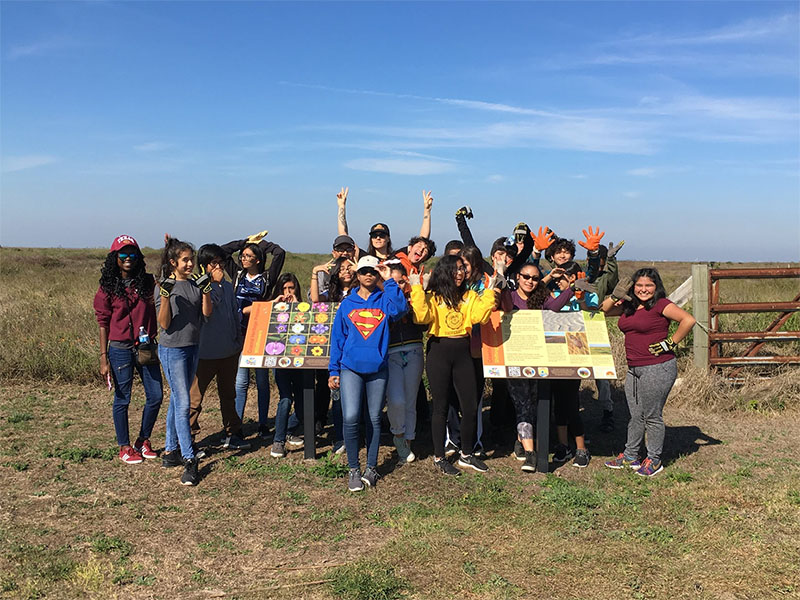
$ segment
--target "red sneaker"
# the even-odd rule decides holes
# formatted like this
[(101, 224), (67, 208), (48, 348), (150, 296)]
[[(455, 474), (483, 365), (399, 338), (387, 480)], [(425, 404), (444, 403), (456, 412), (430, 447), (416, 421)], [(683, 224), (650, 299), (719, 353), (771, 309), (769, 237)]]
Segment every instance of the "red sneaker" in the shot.
[(143, 458), (148, 459), (154, 459), (158, 457), (157, 453), (152, 449), (149, 439), (141, 442), (138, 439), (135, 443), (133, 447), (136, 452), (140, 454)]
[(124, 462), (128, 464), (138, 464), (143, 462), (143, 457), (135, 449), (130, 446), (126, 446), (121, 448), (119, 454), (119, 458)]

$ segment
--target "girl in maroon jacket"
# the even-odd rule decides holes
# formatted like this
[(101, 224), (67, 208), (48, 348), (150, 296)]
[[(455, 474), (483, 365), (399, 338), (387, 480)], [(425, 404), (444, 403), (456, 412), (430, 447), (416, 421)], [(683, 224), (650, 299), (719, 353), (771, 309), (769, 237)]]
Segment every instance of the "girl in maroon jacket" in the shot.
[[(100, 331), (100, 374), (111, 389), (112, 381), (114, 386), (113, 417), (120, 459), (127, 464), (141, 463), (144, 458), (157, 458), (149, 439), (158, 416), (163, 396), (161, 372), (159, 364), (141, 366), (137, 364), (135, 349), (145, 335), (151, 342), (157, 335), (156, 315), (153, 295), (155, 283), (154, 277), (145, 271), (145, 262), (136, 240), (127, 234), (114, 239), (101, 271), (100, 285), (94, 299), (94, 307)], [(129, 439), (128, 408), (131, 397), (134, 370), (138, 371), (144, 387), (146, 400), (138, 436), (132, 447)]]

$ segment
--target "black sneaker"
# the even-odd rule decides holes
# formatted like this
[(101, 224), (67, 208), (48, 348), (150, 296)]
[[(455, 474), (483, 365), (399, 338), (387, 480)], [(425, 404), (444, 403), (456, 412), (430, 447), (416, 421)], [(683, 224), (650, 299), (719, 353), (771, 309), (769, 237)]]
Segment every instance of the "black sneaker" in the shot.
[(450, 457), (456, 453), (459, 452), (459, 448), (454, 443), (450, 442), (449, 441), (445, 448), (445, 457), (449, 458)]
[(258, 431), (259, 438), (266, 439), (269, 437), (270, 431), (271, 431), (269, 426), (267, 425), (260, 425)]
[(434, 466), (444, 474), (454, 476), (461, 476), (461, 471), (455, 467), (446, 459), (442, 459), (438, 460), (434, 459)]
[(573, 452), (567, 445), (559, 444), (556, 448), (553, 454), (553, 462), (565, 462), (574, 456)]
[(516, 460), (521, 461), (526, 461), (526, 453), (523, 446), (521, 442), (517, 439), (514, 444), (513, 454)]
[(206, 451), (203, 449), (199, 447), (193, 442), (192, 446), (195, 458), (201, 459), (206, 457), (207, 455)]
[(533, 473), (537, 471), (537, 466), (536, 453), (533, 451), (525, 451), (524, 462), (521, 468), (522, 471), (529, 472)]
[(240, 436), (236, 435), (232, 435), (224, 438), (222, 444), (223, 448), (236, 450), (247, 449), (251, 447), (249, 442), (243, 440)]
[(162, 455), (162, 467), (167, 468), (178, 467), (183, 465), (183, 460), (181, 456), (180, 451), (176, 449), (176, 450), (169, 452), (164, 452)]
[(367, 467), (361, 477), (361, 481), (368, 487), (375, 487), (377, 481), (380, 477), (376, 470), (372, 467)]
[(587, 450), (578, 449), (575, 454), (575, 458), (572, 464), (574, 467), (584, 468), (588, 466), (591, 458), (591, 456)]
[(600, 426), (599, 427), (600, 431), (608, 433), (614, 431), (614, 422), (613, 411), (608, 411), (604, 410)]
[(473, 469), (479, 472), (487, 472), (488, 468), (486, 464), (481, 460), (474, 455), (466, 455), (460, 454), (458, 461), (458, 465), (464, 467), (468, 467)]
[(184, 461), (184, 471), (181, 478), (181, 482), (183, 485), (192, 486), (197, 485), (198, 479), (198, 460), (194, 458), (192, 459), (188, 459)]

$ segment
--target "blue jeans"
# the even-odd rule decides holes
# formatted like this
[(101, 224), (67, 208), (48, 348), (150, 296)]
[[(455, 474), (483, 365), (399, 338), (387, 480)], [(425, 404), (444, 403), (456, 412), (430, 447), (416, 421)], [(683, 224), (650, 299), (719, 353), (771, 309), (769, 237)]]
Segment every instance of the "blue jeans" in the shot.
[(143, 384), (146, 398), (138, 438), (143, 441), (150, 437), (159, 412), (163, 397), (163, 390), (161, 372), (159, 364), (140, 366), (136, 363), (134, 351), (112, 347), (108, 347), (108, 360), (111, 373), (114, 383), (114, 398), (112, 412), (118, 446), (130, 446), (128, 411), (131, 398), (134, 369), (138, 372)]
[(174, 348), (159, 345), (159, 357), (171, 391), (167, 419), (165, 451), (172, 452), (180, 447), (181, 454), (184, 459), (190, 459), (194, 458), (190, 425), (190, 391), (196, 372), (199, 354), (199, 345)]
[[(266, 426), (268, 417), (270, 396), (269, 375), (269, 370), (261, 368), (254, 369), (257, 389), (258, 415), (259, 426)], [(249, 385), (249, 368), (241, 367), (238, 370), (236, 380), (236, 397), (235, 404), (237, 413), (242, 421), (247, 399), (247, 393)]]
[(385, 366), (377, 373), (361, 374), (345, 369), (341, 370), (340, 377), (341, 403), (343, 418), (345, 443), (350, 469), (359, 468), (359, 423), (361, 419), (362, 395), (366, 390), (366, 402), (369, 415), (369, 423), (366, 429), (367, 459), (367, 467), (376, 468), (379, 448), (381, 425), (381, 417), (389, 369)]
[(412, 346), (404, 346), (403, 349), (390, 352), (388, 356), (387, 413), (390, 424), (391, 432), (396, 436), (403, 436), (407, 440), (415, 440), (417, 414), (416, 409), (418, 391), (424, 365), (422, 343)]
[(286, 437), (290, 411), (294, 402), (295, 407), (303, 403), (303, 371), (299, 369), (280, 369), (276, 368), (274, 371), (275, 381), (278, 388), (280, 398), (276, 413), (275, 422), (275, 429), (274, 442), (286, 442)]

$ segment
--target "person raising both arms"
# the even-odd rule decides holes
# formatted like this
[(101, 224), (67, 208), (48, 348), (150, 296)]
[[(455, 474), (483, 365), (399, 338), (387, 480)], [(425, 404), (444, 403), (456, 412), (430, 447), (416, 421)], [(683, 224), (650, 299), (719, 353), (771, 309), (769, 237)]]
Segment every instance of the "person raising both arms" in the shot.
[(433, 399), (432, 416), (432, 434), (434, 446), (434, 466), (446, 475), (457, 475), (461, 473), (445, 457), (445, 435), (449, 389), (452, 383), (458, 398), (462, 415), (461, 428), (462, 448), (458, 461), (459, 465), (483, 472), (489, 468), (471, 452), (475, 442), (478, 398), (474, 367), (470, 352), (470, 335), (473, 325), (487, 322), (495, 305), (494, 278), (490, 278), (482, 295), (467, 289), (464, 262), (459, 256), (445, 256), (438, 262), (430, 276), (427, 292), (423, 289), (420, 274), (414, 274), (409, 277), (411, 284), (411, 303), (415, 322), (429, 325), (426, 370)]
[[(381, 260), (389, 258), (393, 252), (392, 244), (388, 225), (381, 223), (376, 223), (370, 229), (369, 235), (370, 240), (365, 253), (361, 252), (355, 257), (356, 261), (363, 254), (375, 256)], [(349, 235), (346, 214), (346, 205), (349, 188), (343, 187), (337, 195), (338, 212), (337, 219), (338, 235)], [(432, 192), (423, 190), (423, 201), (424, 207), (422, 224), (420, 230), (419, 237), (430, 238), (431, 228), (431, 212), (433, 201)]]
[[(676, 346), (689, 334), (696, 322), (694, 317), (667, 299), (665, 290), (658, 271), (652, 268), (644, 268), (636, 271), (631, 278), (621, 279), (610, 296), (603, 301), (601, 308), (608, 316), (619, 316), (618, 326), (625, 336), (625, 347), (628, 371), (625, 383), (625, 394), (631, 417), (628, 423), (626, 449), (615, 458), (604, 465), (615, 470), (630, 466), (638, 475), (650, 477), (663, 471), (662, 454), (665, 435), (663, 408), (677, 375), (677, 363), (674, 351)], [(643, 438), (646, 442), (647, 456), (641, 463), (639, 453)], [(677, 330), (670, 336), (669, 331), (672, 322), (678, 323)]]
[(162, 466), (167, 467), (185, 466), (180, 483), (187, 485), (196, 485), (198, 481), (198, 462), (192, 442), (190, 420), (190, 390), (196, 373), (202, 320), (211, 316), (213, 309), (211, 294), (211, 282), (220, 283), (224, 277), (224, 271), (219, 267), (214, 268), (211, 273), (198, 278), (192, 276), (195, 260), (193, 246), (167, 235), (162, 257), (159, 294), (155, 299), (158, 323), (160, 327), (159, 342), (159, 355), (171, 392), (167, 418), (165, 452), (162, 457)]
[[(121, 235), (114, 239), (101, 271), (99, 286), (93, 304), (100, 332), (100, 375), (108, 386), (113, 381), (114, 395), (112, 413), (120, 459), (127, 464), (137, 464), (146, 459), (158, 458), (149, 440), (158, 415), (163, 397), (161, 370), (156, 359), (140, 365), (137, 348), (140, 344), (154, 341), (158, 332), (154, 299), (155, 278), (146, 271), (145, 261), (136, 240), (128, 235)], [(131, 398), (134, 371), (138, 372), (143, 384), (146, 399), (137, 440), (130, 446), (128, 411)]]

